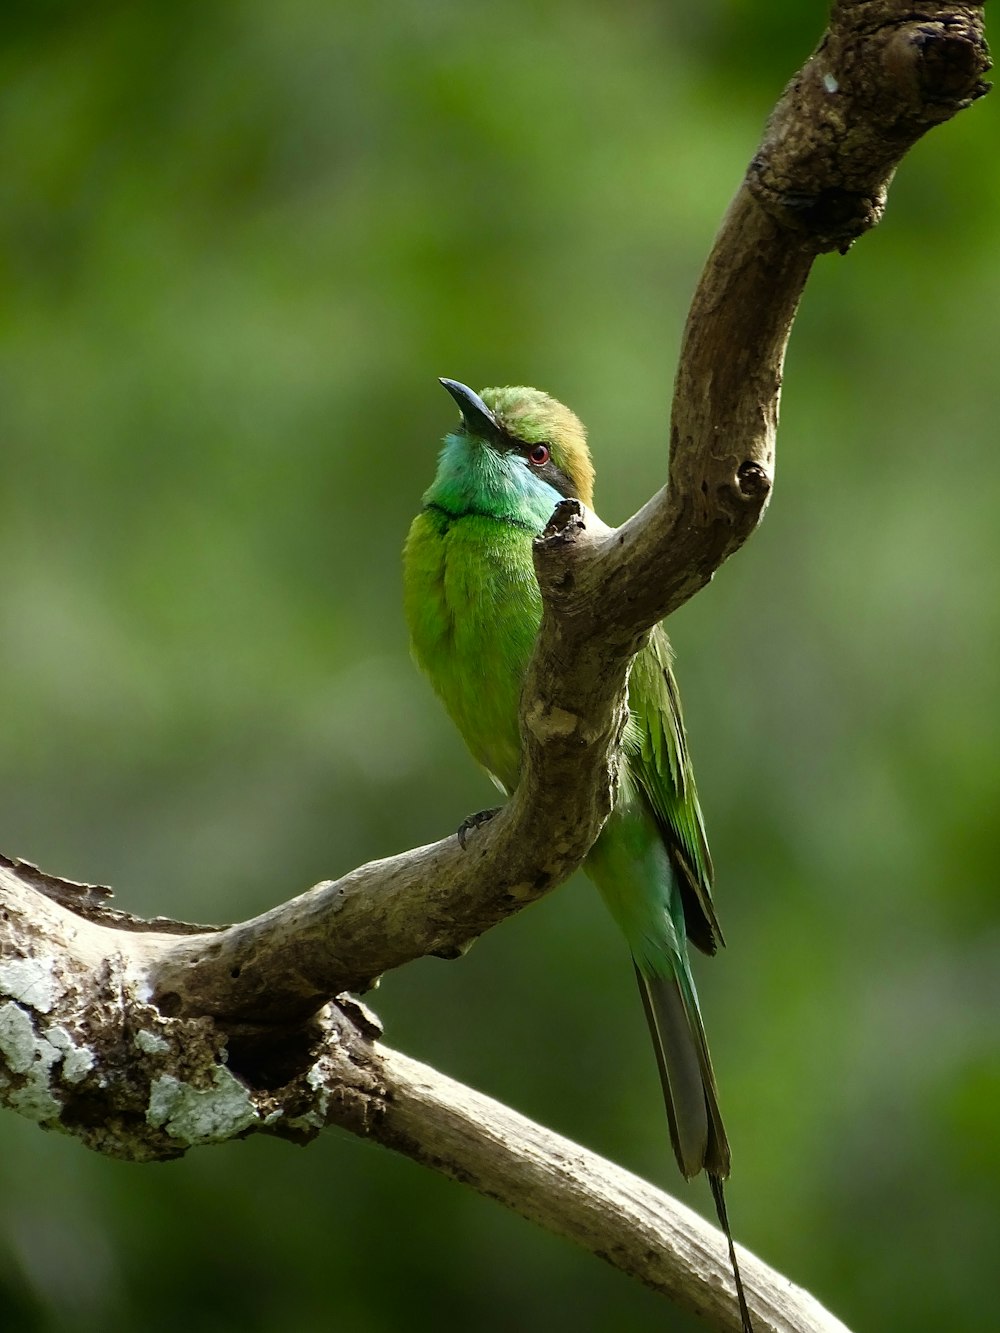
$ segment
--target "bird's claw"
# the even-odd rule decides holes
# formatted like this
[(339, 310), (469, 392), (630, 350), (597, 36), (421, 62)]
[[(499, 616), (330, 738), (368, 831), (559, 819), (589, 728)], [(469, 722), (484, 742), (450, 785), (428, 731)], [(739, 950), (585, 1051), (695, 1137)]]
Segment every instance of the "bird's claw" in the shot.
[(466, 841), (468, 833), (481, 827), (490, 821), (499, 812), (500, 806), (481, 810), (467, 817), (458, 828), (457, 833), (458, 840), (462, 849), (466, 850)]

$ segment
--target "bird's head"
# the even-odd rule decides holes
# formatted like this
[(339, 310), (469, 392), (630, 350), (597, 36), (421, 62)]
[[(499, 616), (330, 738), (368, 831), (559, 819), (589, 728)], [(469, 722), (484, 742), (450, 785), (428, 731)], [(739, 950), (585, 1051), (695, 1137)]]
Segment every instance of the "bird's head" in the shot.
[(577, 498), (588, 507), (592, 506), (594, 473), (583, 425), (570, 409), (538, 389), (523, 387), (486, 388), (480, 395), (457, 381), (442, 378), (441, 382), (458, 404), (461, 414), (461, 427), (446, 438), (434, 484), (425, 499), (454, 513), (479, 512), (529, 524), (541, 531), (560, 499)]

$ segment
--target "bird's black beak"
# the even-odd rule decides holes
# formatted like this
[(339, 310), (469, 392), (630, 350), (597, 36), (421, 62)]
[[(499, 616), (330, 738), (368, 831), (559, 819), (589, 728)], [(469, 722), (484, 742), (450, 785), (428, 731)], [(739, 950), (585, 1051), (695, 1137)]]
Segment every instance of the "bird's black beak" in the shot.
[(460, 382), (442, 377), (440, 382), (453, 398), (459, 406), (464, 424), (471, 434), (478, 436), (495, 436), (501, 433), (501, 429), (493, 413), (478, 394)]

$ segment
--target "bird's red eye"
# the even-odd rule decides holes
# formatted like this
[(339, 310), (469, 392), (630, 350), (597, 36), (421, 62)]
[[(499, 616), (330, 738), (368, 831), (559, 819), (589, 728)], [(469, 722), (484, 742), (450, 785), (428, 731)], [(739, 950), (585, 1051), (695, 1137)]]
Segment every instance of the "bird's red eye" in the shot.
[(550, 451), (548, 445), (541, 443), (532, 447), (528, 455), (529, 461), (534, 465), (540, 467), (545, 465), (550, 460)]

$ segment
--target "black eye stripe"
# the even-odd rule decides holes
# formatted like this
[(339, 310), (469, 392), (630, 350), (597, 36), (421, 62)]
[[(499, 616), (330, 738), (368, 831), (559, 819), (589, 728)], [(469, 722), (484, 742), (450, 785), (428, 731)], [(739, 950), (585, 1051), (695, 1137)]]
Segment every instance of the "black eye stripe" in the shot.
[(529, 442), (518, 439), (514, 439), (510, 442), (514, 450), (522, 454), (526, 459), (530, 460), (532, 452), (540, 447), (544, 447), (551, 456), (551, 444), (546, 440)]
[(533, 471), (566, 498), (578, 498), (576, 487), (570, 478), (550, 460), (541, 467), (534, 467)]
[(507, 448), (520, 454), (533, 473), (541, 478), (566, 498), (579, 498), (576, 486), (572, 479), (555, 464), (551, 457), (541, 466), (531, 463), (529, 453), (541, 443), (551, 450), (551, 444), (547, 441), (527, 442), (504, 429), (503, 442)]

